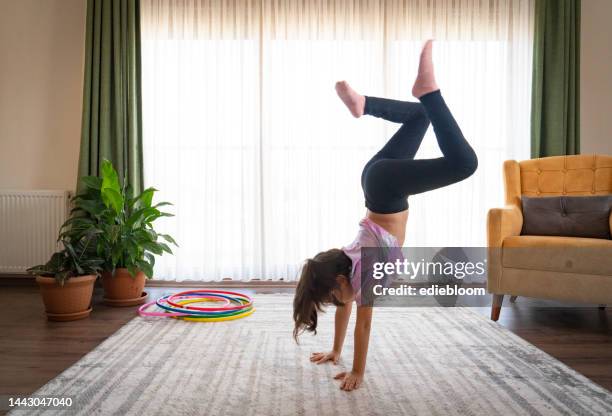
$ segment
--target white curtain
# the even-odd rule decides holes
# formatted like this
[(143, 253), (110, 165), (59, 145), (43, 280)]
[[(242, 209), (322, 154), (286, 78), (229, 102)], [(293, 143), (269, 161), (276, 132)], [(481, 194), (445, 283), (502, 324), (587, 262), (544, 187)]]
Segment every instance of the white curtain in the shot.
[[(145, 182), (160, 189), (159, 199), (173, 201), (176, 215), (159, 225), (180, 243), (175, 256), (159, 257), (154, 276), (167, 280), (275, 279), (294, 280), (303, 260), (323, 250), (348, 244), (355, 236), (358, 221), (366, 213), (359, 179), (363, 165), (400, 125), (370, 117), (353, 119), (334, 93), (334, 82), (345, 78), (362, 94), (414, 101), (410, 94), (422, 40), (435, 37), (434, 56), (438, 81), (451, 110), (479, 156), (480, 168), (468, 181), (411, 198), (406, 245), (415, 246), (484, 246), (486, 209), (503, 203), (501, 164), (508, 158), (528, 158), (531, 75), (533, 0), (216, 0), (142, 0), (141, 9)], [(440, 154), (431, 130), (416, 157), (436, 157)]]

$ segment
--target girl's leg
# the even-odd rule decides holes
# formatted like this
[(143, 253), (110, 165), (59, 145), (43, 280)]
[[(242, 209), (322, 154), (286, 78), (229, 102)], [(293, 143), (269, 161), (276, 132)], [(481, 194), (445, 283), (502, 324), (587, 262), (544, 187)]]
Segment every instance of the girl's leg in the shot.
[(425, 115), (423, 107), (420, 103), (396, 100), (392, 99), (368, 96), (365, 96), (364, 114), (384, 119), (385, 120), (397, 123), (405, 123), (415, 119), (421, 118)]
[(367, 163), (366, 167), (375, 161), (384, 158), (413, 159), (421, 143), (429, 124), (428, 118), (422, 105), (416, 102), (409, 102), (376, 97), (365, 96), (357, 93), (346, 81), (338, 81), (335, 87), (338, 95), (354, 117), (360, 117), (366, 114), (393, 122), (403, 124), (381, 150)]
[(380, 159), (371, 165), (362, 181), (366, 197), (366, 204), (373, 212), (386, 213), (399, 212), (407, 207), (406, 196), (420, 193), (455, 183), (472, 175), (476, 169), (478, 162), (476, 154), (466, 140), (446, 104), (436, 84), (433, 71), (431, 40), (425, 46), (421, 55), (419, 74), (413, 88), (413, 94), (420, 100), (433, 127), (439, 147), (444, 156), (440, 158), (418, 160)]
[(388, 159), (414, 159), (429, 125), (429, 120), (422, 104), (413, 102), (407, 102), (375, 97), (366, 97), (364, 113), (390, 121), (403, 124), (387, 142), (365, 165), (362, 171), (361, 180), (361, 184), (367, 199), (366, 180), (370, 167), (378, 161)]
[(414, 102), (408, 102), (383, 98), (373, 97), (366, 96), (364, 114), (372, 115), (392, 122), (403, 123), (399, 129), (375, 156), (368, 163), (368, 165), (375, 161), (383, 158), (400, 159), (413, 159), (417, 152), (423, 139), (429, 125), (429, 120), (422, 104)]

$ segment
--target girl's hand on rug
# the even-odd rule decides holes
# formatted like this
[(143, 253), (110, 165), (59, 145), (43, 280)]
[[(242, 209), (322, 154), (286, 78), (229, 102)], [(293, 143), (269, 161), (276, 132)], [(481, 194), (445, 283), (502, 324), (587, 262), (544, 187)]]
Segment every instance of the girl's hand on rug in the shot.
[(310, 361), (317, 364), (321, 364), (330, 361), (335, 365), (338, 363), (340, 357), (340, 353), (333, 351), (325, 353), (321, 352), (316, 352), (311, 354)]
[(342, 380), (340, 387), (341, 390), (347, 391), (351, 391), (359, 388), (363, 381), (363, 374), (359, 374), (353, 371), (349, 372), (342, 372), (336, 375), (333, 379), (338, 379)]

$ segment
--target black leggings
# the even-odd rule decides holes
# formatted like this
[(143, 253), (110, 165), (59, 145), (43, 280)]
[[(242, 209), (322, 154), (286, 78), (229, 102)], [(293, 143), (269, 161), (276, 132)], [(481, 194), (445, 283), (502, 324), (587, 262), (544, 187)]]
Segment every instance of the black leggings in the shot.
[[(421, 103), (400, 101), (374, 97), (366, 97), (364, 113), (390, 121), (403, 124), (400, 128), (378, 153), (366, 164), (363, 170), (361, 180), (367, 207), (372, 212), (387, 214), (403, 211), (408, 208), (407, 197), (458, 182), (472, 175), (476, 170), (478, 163), (476, 154), (466, 140), (444, 101), (439, 90), (421, 96)], [(414, 157), (422, 141), (431, 120), (440, 150), (444, 156), (439, 158), (414, 160)]]

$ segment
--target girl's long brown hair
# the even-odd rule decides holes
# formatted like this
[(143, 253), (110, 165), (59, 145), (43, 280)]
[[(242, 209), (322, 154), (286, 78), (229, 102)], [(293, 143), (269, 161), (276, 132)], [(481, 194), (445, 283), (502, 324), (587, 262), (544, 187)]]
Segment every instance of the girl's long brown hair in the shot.
[(339, 306), (344, 305), (331, 293), (335, 289), (340, 287), (336, 277), (340, 275), (349, 278), (352, 266), (352, 260), (340, 249), (333, 249), (319, 253), (311, 259), (307, 259), (302, 269), (300, 278), (297, 286), (293, 304), (293, 317), (295, 324), (293, 336), (296, 341), (299, 335), (304, 331), (316, 333), (318, 313), (323, 311), (323, 306), (330, 303)]

